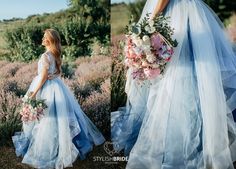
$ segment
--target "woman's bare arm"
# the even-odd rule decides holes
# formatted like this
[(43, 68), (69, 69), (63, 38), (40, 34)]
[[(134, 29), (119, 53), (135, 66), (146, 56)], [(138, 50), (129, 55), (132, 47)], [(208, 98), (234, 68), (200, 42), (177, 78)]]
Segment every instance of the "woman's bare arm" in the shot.
[(40, 90), (43, 85), (46, 81), (48, 77), (48, 69), (44, 67), (42, 70), (41, 75), (41, 79), (38, 84), (34, 91), (30, 97), (30, 98), (34, 98), (39, 90)]
[(156, 6), (153, 13), (152, 14), (151, 19), (152, 19), (157, 15), (163, 11), (167, 5), (169, 1), (170, 0), (159, 0), (159, 1)]

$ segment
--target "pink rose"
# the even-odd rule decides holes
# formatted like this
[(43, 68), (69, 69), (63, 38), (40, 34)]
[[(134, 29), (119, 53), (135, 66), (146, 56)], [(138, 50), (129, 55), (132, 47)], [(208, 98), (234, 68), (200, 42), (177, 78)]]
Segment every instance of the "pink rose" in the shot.
[(155, 78), (159, 75), (160, 75), (161, 72), (159, 68), (154, 69), (150, 68), (144, 68), (144, 74), (145, 74), (147, 78), (151, 79)]

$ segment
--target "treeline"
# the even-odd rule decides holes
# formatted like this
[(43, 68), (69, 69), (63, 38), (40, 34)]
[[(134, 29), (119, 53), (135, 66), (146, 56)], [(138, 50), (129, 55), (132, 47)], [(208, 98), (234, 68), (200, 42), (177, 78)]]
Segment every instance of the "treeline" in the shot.
[(45, 29), (49, 28), (53, 28), (57, 30), (60, 34), (62, 40), (63, 52), (63, 56), (69, 59), (75, 59), (80, 56), (90, 55), (92, 51), (90, 46), (95, 42), (102, 46), (109, 45), (110, 35), (110, 26), (109, 21), (110, 15), (109, 0), (69, 0), (69, 9), (55, 13), (54, 14), (32, 15), (25, 19), (23, 23), (13, 28), (7, 30), (4, 35), (7, 44), (7, 48), (9, 52), (6, 57), (10, 60), (18, 60), (27, 62), (36, 59), (42, 53), (44, 49), (41, 45), (43, 34)]

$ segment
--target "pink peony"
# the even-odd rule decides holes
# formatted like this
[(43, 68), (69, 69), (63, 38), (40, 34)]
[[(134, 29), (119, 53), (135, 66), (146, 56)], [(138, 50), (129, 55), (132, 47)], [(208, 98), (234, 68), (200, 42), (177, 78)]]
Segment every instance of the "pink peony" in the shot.
[(144, 74), (145, 74), (147, 78), (151, 79), (155, 78), (159, 75), (160, 75), (161, 72), (159, 68), (155, 69), (149, 68), (144, 68)]

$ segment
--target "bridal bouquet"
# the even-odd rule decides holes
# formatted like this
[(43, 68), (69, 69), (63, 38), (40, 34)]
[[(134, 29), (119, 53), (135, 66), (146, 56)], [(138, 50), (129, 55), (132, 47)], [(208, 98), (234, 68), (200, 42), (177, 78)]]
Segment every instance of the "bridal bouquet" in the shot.
[(22, 115), (21, 119), (23, 122), (27, 122), (32, 121), (39, 120), (40, 118), (44, 113), (44, 111), (47, 107), (46, 103), (45, 105), (45, 100), (39, 100), (28, 98), (30, 97), (26, 95), (22, 98), (23, 104), (20, 113), (21, 117)]
[(158, 16), (152, 20), (150, 20), (148, 13), (145, 18), (138, 23), (135, 22), (131, 19), (128, 26), (126, 28), (126, 33), (125, 56), (125, 65), (132, 68), (132, 75), (134, 79), (143, 80), (151, 79), (155, 78), (164, 73), (166, 65), (170, 60), (174, 52), (173, 48), (177, 46), (177, 41), (172, 39), (172, 34), (173, 36), (174, 31), (168, 24), (168, 19), (162, 15)]

